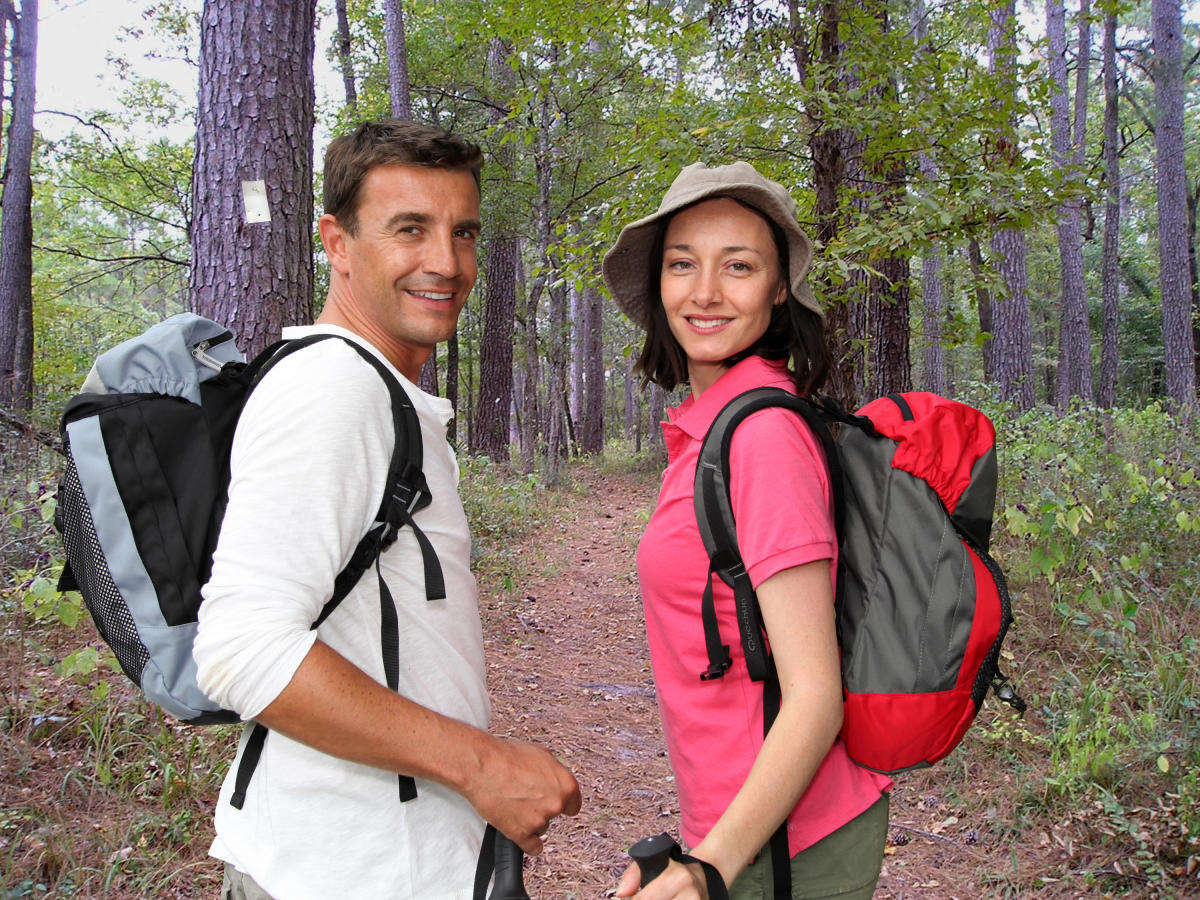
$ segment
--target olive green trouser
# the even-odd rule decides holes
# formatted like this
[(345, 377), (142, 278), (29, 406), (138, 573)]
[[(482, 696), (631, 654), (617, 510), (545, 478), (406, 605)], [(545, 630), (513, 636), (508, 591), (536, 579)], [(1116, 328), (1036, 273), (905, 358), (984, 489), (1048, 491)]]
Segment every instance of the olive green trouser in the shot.
[[(888, 830), (889, 797), (885, 794), (866, 811), (817, 843), (794, 856), (791, 861), (792, 900), (818, 900), (822, 898), (837, 898), (841, 900), (871, 900), (880, 873)], [(768, 846), (741, 874), (730, 888), (730, 900), (774, 900), (770, 846)]]
[(221, 896), (221, 900), (273, 900), (256, 882), (247, 875), (239, 871), (231, 863), (226, 863), (224, 869), (224, 876)]

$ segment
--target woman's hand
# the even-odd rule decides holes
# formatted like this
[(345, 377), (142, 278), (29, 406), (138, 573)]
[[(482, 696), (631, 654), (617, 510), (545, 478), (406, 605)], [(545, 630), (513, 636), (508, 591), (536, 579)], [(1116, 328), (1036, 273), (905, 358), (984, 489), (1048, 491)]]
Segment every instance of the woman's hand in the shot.
[(635, 864), (626, 869), (619, 882), (615, 896), (621, 898), (637, 896), (638, 900), (709, 900), (704, 872), (698, 863), (686, 864), (671, 860), (660, 875), (639, 891), (640, 877), (639, 867)]

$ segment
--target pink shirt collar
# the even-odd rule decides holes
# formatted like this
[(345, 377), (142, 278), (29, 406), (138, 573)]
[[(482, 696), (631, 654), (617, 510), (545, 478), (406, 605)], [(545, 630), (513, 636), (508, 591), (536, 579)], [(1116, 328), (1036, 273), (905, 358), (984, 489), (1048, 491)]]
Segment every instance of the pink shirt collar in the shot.
[(795, 385), (787, 371), (785, 361), (770, 361), (758, 356), (750, 356), (737, 363), (721, 375), (717, 381), (697, 399), (691, 394), (679, 405), (667, 410), (668, 421), (663, 423), (664, 439), (670, 460), (674, 460), (690, 441), (701, 441), (724, 406), (735, 397), (748, 390), (764, 386), (781, 387), (795, 393)]

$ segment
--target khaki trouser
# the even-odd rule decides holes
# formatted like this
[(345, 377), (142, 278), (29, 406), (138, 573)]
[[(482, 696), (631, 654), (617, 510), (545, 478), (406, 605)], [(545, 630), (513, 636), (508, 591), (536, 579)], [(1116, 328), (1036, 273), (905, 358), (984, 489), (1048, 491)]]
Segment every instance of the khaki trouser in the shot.
[[(881, 870), (888, 829), (889, 797), (884, 795), (866, 811), (830, 835), (793, 857), (791, 862), (792, 900), (818, 900), (822, 898), (836, 898), (840, 900), (869, 900), (872, 896)], [(768, 845), (752, 865), (745, 869), (730, 888), (730, 900), (774, 900), (770, 849)]]
[(247, 875), (239, 871), (231, 863), (226, 863), (224, 869), (224, 876), (221, 896), (221, 900), (273, 900), (256, 882)]

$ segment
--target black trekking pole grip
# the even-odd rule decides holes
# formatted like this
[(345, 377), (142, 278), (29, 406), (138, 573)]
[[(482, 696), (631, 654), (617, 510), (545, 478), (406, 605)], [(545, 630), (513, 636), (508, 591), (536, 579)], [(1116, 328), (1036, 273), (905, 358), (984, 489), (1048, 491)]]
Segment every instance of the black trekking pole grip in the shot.
[(641, 839), (630, 848), (629, 855), (638, 865), (642, 888), (647, 885), (665, 869), (674, 852), (678, 851), (678, 844), (668, 835), (664, 833)]
[(489, 900), (531, 900), (530, 895), (526, 892), (523, 881), (523, 852), (518, 845), (497, 830), (495, 841), (495, 864), (493, 888)]

